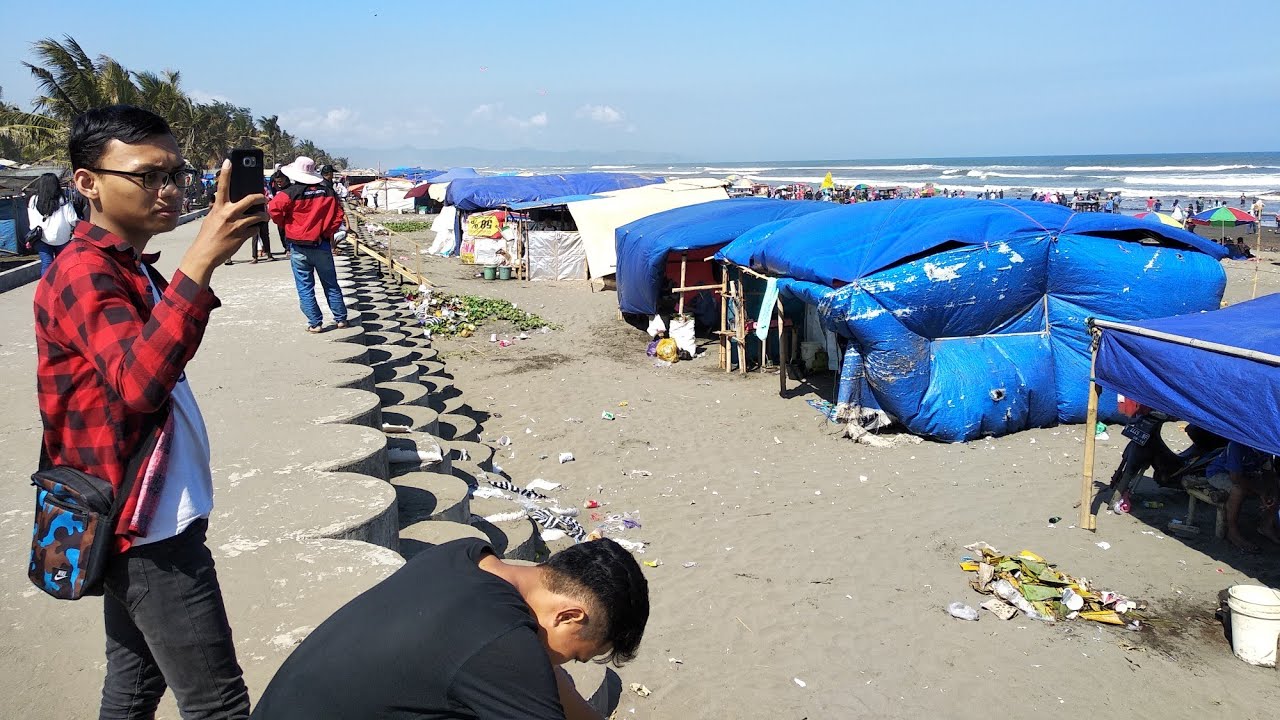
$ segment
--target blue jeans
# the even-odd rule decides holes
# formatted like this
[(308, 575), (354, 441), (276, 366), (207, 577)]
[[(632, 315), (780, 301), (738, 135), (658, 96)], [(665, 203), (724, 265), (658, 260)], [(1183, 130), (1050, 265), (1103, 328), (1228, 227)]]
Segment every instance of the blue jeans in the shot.
[(323, 241), (317, 246), (304, 246), (293, 242), (289, 243), (291, 265), (299, 298), (301, 311), (306, 317), (310, 327), (317, 327), (323, 324), (323, 317), (315, 296), (315, 278), (318, 277), (335, 322), (344, 322), (347, 318), (347, 311), (338, 283), (330, 241)]
[(41, 264), (40, 271), (40, 277), (44, 277), (49, 267), (55, 258), (67, 245), (53, 246), (41, 241), (36, 244), (37, 253)]

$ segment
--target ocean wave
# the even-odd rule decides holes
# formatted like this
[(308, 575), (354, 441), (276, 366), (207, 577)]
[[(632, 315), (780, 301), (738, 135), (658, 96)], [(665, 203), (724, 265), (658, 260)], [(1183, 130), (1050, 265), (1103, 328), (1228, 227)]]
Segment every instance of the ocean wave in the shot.
[(1127, 184), (1143, 184), (1155, 186), (1194, 187), (1227, 187), (1245, 189), (1253, 188), (1255, 189), (1280, 188), (1280, 175), (1257, 175), (1237, 174), (1238, 175), (1202, 176), (1172, 175), (1168, 176), (1151, 175), (1137, 176), (1127, 176), (1121, 179)]
[(989, 177), (1008, 178), (1042, 179), (1067, 178), (1077, 177), (1076, 175), (1068, 174), (1024, 173), (1006, 173), (981, 169), (967, 171), (966, 176), (984, 179)]
[(1241, 169), (1264, 169), (1270, 166), (1244, 165), (1209, 165), (1197, 166), (1071, 166), (1063, 167), (1064, 171), (1093, 171), (1116, 172), (1216, 172)]
[(592, 165), (589, 169), (596, 170), (621, 170), (632, 169), (638, 166), (634, 165)]

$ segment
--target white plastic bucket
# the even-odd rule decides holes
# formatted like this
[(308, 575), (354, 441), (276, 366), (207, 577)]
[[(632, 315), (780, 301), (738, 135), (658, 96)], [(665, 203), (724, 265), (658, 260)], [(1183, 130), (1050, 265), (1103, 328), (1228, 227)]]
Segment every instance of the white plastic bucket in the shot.
[(1251, 585), (1235, 585), (1228, 590), (1228, 606), (1230, 610), (1233, 652), (1242, 660), (1253, 665), (1274, 667), (1276, 663), (1277, 642), (1280, 637), (1280, 591), (1266, 587)]

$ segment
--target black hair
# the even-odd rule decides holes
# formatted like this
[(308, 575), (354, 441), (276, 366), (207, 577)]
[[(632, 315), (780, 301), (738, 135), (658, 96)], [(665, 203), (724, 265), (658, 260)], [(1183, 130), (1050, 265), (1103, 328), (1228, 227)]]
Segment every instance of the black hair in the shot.
[(544, 570), (543, 583), (550, 591), (579, 598), (593, 603), (597, 611), (604, 612), (604, 627), (592, 633), (610, 646), (610, 652), (602, 660), (619, 666), (634, 658), (642, 638), (649, 614), (649, 597), (647, 581), (639, 565), (632, 555), (617, 543), (607, 538), (573, 545), (555, 554), (542, 566)]
[(39, 214), (46, 218), (56, 213), (65, 201), (58, 175), (51, 173), (44, 173), (36, 181), (34, 185), (34, 193), (36, 200), (36, 209)]
[(68, 142), (69, 156), (73, 169), (95, 167), (100, 160), (106, 146), (113, 139), (128, 144), (133, 144), (158, 135), (172, 135), (171, 130), (167, 122), (157, 114), (133, 105), (112, 105), (89, 110), (77, 116), (73, 122)]

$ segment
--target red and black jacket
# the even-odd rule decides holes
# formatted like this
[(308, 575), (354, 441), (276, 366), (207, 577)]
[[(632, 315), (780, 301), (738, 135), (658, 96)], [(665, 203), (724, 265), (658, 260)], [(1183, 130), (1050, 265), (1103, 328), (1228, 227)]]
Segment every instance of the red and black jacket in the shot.
[(331, 239), (346, 219), (340, 203), (333, 191), (321, 184), (307, 185), (294, 183), (273, 196), (267, 206), (268, 213), (273, 222), (283, 227), (286, 238), (292, 243), (315, 244)]

